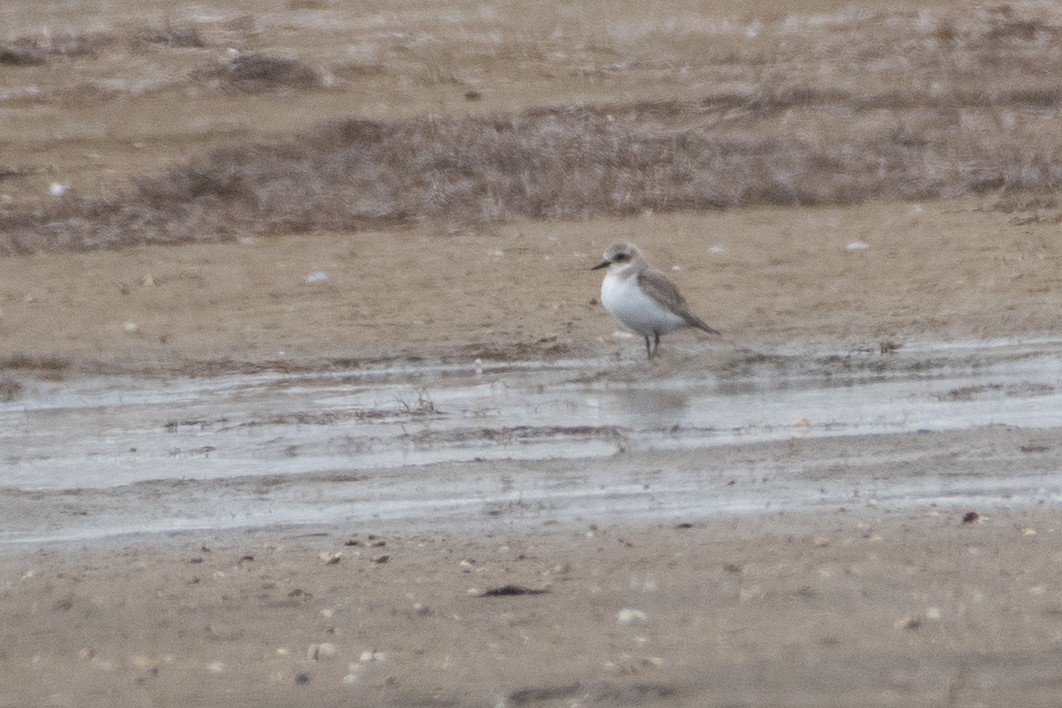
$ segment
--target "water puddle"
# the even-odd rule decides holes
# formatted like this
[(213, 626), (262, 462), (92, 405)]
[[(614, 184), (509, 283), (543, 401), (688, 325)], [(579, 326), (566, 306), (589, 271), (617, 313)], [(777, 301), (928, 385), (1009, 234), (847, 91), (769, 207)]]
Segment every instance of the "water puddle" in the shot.
[[(643, 362), (566, 361), (547, 363), (483, 364), (292, 374), (270, 373), (201, 379), (93, 378), (53, 382), (28, 382), (20, 399), (0, 405), (0, 487), (10, 511), (0, 523), (0, 541), (83, 538), (104, 534), (277, 523), (309, 523), (348, 519), (398, 519), (445, 513), (459, 516), (472, 506), (489, 517), (491, 505), (526, 504), (530, 493), (542, 514), (562, 517), (599, 507), (615, 514), (645, 510), (646, 479), (619, 480), (584, 463), (627, 453), (689, 452), (792, 440), (956, 430), (993, 426), (1062, 428), (1062, 340), (909, 346), (890, 356), (864, 352), (815, 356), (741, 353), (694, 371), (680, 363), (649, 368)], [(652, 481), (654, 495), (672, 492), (672, 507), (650, 506), (653, 514), (726, 512), (735, 500), (688, 499), (691, 472)], [(554, 481), (526, 472), (507, 488), (484, 462), (549, 461)], [(124, 495), (131, 503), (125, 511), (105, 499)], [(59, 513), (62, 503), (85, 512)], [(555, 461), (568, 460), (568, 477)]]

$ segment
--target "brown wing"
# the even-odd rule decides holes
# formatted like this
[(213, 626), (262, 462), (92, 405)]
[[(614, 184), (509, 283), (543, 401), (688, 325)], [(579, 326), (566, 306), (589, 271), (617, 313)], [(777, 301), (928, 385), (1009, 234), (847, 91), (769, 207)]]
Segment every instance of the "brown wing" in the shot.
[(674, 312), (684, 319), (688, 325), (712, 334), (721, 334), (689, 311), (687, 303), (674, 282), (658, 271), (647, 269), (639, 274), (638, 281), (644, 292), (658, 303)]

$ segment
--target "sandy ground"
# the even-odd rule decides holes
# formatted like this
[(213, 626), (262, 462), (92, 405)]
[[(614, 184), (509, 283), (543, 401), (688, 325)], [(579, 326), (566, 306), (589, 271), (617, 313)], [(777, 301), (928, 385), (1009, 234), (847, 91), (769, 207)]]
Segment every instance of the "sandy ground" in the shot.
[(851, 512), (691, 522), (693, 526), (609, 524), (512, 533), (502, 527), (475, 536), (411, 533), (381, 537), (346, 529), (281, 529), (73, 549), (47, 549), (5, 557), (2, 572), (3, 619), (0, 704), (7, 706), (372, 705), (414, 706), (731, 705), (848, 706), (1057, 705), (1057, 651), (1062, 632), (1057, 563), (1062, 551), (1056, 511), (996, 511), (981, 524), (962, 524), (962, 514), (931, 512), (889, 514), (862, 507)]
[[(519, 526), (478, 523), (467, 528), (273, 528), (0, 550), (0, 706), (391, 705), (396, 706), (1057, 705), (1062, 699), (1057, 666), (1062, 627), (1061, 548), (1056, 507), (997, 504), (967, 525), (960, 499), (953, 506), (892, 509), (841, 504), (813, 512), (656, 521), (603, 518)], [(695, 312), (725, 333), (718, 339), (680, 332), (665, 338), (658, 366), (680, 368), (698, 351), (875, 352), (905, 343), (1051, 336), (1062, 327), (1062, 252), (1055, 224), (991, 210), (984, 198), (953, 202), (659, 215), (581, 223), (512, 224), (479, 230), (430, 225), (397, 231), (288, 237), (209, 246), (155, 247), (111, 253), (37, 255), (0, 259), (0, 396), (17, 405), (23, 382), (119, 372), (157, 377), (443, 361), (603, 358), (626, 367), (643, 367), (641, 342), (622, 335), (597, 302), (600, 275), (586, 270), (614, 240), (634, 240), (682, 286)], [(61, 178), (86, 195), (181, 159), (210, 143), (284, 135), (360, 106), (368, 118), (442, 110), (485, 111), (621, 97), (696, 96), (715, 76), (658, 78), (650, 63), (625, 78), (578, 72), (578, 64), (615, 62), (616, 48), (588, 46), (578, 57), (512, 60), (510, 73), (492, 74), (463, 57), (402, 40), (394, 55), (408, 58), (407, 72), (365, 102), (366, 80), (360, 73), (336, 91), (291, 98), (198, 95), (203, 116), (181, 111), (189, 95), (165, 86), (202, 62), (155, 66), (161, 88), (146, 99), (14, 101), (10, 165), (34, 167), (25, 181), (5, 182), (4, 194), (27, 200)], [(1002, 469), (1032, 466), (1048, 478), (1058, 468), (1057, 431), (993, 431), (950, 440), (944, 457), (916, 435), (888, 438), (879, 480), (895, 465), (913, 478), (956, 470), (997, 454)], [(290, 3), (246, 20), (257, 8), (232, 3), (212, 26), (211, 40), (250, 49), (301, 46), (316, 2)], [(49, 16), (12, 2), (0, 11), (12, 36), (48, 27), (81, 31), (110, 26), (105, 13), (90, 18), (65, 4)], [(191, 10), (146, 12), (114, 2), (108, 12), (135, 25), (183, 19)], [(548, 45), (549, 27), (587, 21), (558, 10), (535, 37)], [(727, 459), (744, 474), (754, 474), (759, 460), (735, 451)], [(391, 3), (363, 27), (391, 29)], [(483, 597), (481, 592), (510, 586), (546, 592)], [(459, 81), (423, 73), (446, 61)], [(400, 20), (431, 26), (439, 17), (411, 12)], [(836, 2), (809, 2), (800, 12), (833, 12)], [(652, 454), (624, 459), (631, 469), (654, 465)], [(793, 452), (784, 443), (770, 453), (779, 464)], [(483, 102), (467, 103), (470, 87), (484, 92)], [(59, 79), (33, 67), (44, 87)], [(858, 459), (863, 443), (852, 438), (850, 456)], [(825, 450), (809, 440), (800, 454)], [(336, 63), (325, 51), (305, 57)]]
[[(544, 705), (1006, 705), (1018, 694), (1023, 705), (1057, 704), (1057, 647), (1062, 634), (1056, 509), (1008, 507), (1005, 500), (980, 525), (963, 525), (961, 507), (816, 512), (687, 521), (693, 528), (608, 517), (538, 527), (388, 531), (382, 546), (371, 546), (376, 528), (271, 529), (28, 549), (7, 548), (0, 562), (0, 705)], [(720, 341), (678, 332), (665, 340), (658, 367), (678, 367), (703, 348), (803, 351), (877, 349), (882, 341), (1040, 336), (1058, 325), (1058, 246), (1045, 226), (1016, 226), (963, 203), (657, 217), (610, 223), (511, 226), (489, 233), (400, 232), (99, 254), (37, 256), (1, 261), (8, 380), (76, 378), (86, 371), (133, 370), (181, 375), (275, 367), (357, 366), (359, 362), (612, 356), (626, 368), (644, 366), (640, 341), (621, 337), (595, 300), (599, 275), (584, 270), (610, 240), (635, 237), (682, 284), (697, 311), (727, 333)], [(911, 476), (941, 474), (941, 459), (904, 436), (894, 436), (884, 457)], [(991, 445), (1008, 464), (1024, 465), (1028, 452), (1046, 451), (1044, 475), (1058, 468), (1053, 445), (1002, 431)], [(472, 592), (511, 585), (549, 591), (538, 595), (479, 597)], [(949, 459), (960, 472), (981, 454), (960, 452), (982, 436), (975, 430)], [(729, 457), (735, 469), (754, 475), (757, 464), (739, 451)], [(626, 458), (636, 468), (654, 465), (653, 455)], [(329, 281), (308, 285), (305, 276), (324, 270)], [(782, 444), (771, 455), (783, 465), (790, 451)], [(338, 552), (343, 559), (330, 566), (319, 555)], [(433, 238), (448, 248), (427, 250)]]
[[(263, 239), (244, 244), (144, 248), (113, 253), (33, 255), (0, 260), (0, 356), (23, 366), (187, 371), (191, 373), (272, 363), (280, 367), (394, 359), (536, 359), (609, 353), (636, 356), (638, 343), (613, 337), (618, 328), (597, 302), (601, 274), (588, 271), (608, 245), (621, 239), (634, 241), (681, 285), (694, 311), (725, 334), (721, 340), (700, 339), (703, 346), (877, 348), (884, 341), (971, 339), (1051, 335), (1062, 327), (1061, 253), (1052, 223), (1017, 223), (1012, 216), (982, 209), (973, 200), (924, 204), (876, 204), (846, 208), (745, 210), (703, 215), (668, 215), (579, 223), (506, 225), (487, 231), (446, 232), (435, 227), (397, 231)], [(700, 336), (678, 332), (664, 343), (687, 348)]]

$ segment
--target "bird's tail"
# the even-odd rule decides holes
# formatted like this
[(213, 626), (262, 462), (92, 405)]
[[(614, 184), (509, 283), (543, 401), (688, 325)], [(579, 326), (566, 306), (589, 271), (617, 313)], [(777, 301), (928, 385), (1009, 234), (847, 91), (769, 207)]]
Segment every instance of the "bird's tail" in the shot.
[(702, 330), (710, 334), (721, 335), (721, 332), (713, 328), (697, 317), (686, 312), (685, 319), (689, 326)]

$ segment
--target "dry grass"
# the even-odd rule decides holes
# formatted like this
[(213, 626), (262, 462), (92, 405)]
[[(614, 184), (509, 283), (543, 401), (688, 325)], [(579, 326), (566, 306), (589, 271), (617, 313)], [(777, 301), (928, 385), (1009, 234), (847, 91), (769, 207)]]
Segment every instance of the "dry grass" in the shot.
[(261, 55), (239, 55), (229, 62), (194, 71), (189, 78), (195, 83), (215, 84), (226, 89), (253, 92), (275, 89), (309, 89), (321, 86), (321, 78), (314, 69), (295, 59), (278, 58)]
[[(243, 235), (384, 227), (427, 221), (482, 223), (520, 219), (573, 219), (654, 211), (710, 209), (750, 205), (848, 204), (873, 199), (936, 199), (988, 193), (1001, 196), (1008, 208), (1046, 200), (1062, 186), (1062, 16), (1047, 5), (994, 6), (962, 15), (922, 12), (793, 19), (777, 25), (772, 42), (726, 43), (697, 57), (700, 72), (736, 77), (700, 100), (653, 100), (621, 104), (529, 109), (491, 116), (435, 116), (393, 121), (341, 120), (280, 142), (244, 144), (216, 151), (162, 174), (135, 179), (134, 187), (105, 199), (64, 198), (37, 209), (14, 208), (0, 215), (0, 251), (13, 253), (51, 249), (115, 248), (134, 244), (229, 239)], [(229, 89), (252, 91), (320, 85), (318, 73), (299, 61), (252, 55), (193, 75), (192, 81), (220, 82)], [(632, 59), (593, 68), (604, 76), (652, 61), (647, 49), (666, 28), (609, 27), (614, 55)], [(658, 49), (660, 71), (678, 72), (686, 61), (673, 38)], [(387, 79), (388, 61), (372, 60), (357, 78), (367, 82)], [(450, 76), (461, 72), (442, 62), (436, 70)], [(350, 61), (333, 67), (341, 78)]]
[(0, 64), (15, 66), (38, 65), (55, 58), (76, 58), (94, 55), (119, 41), (114, 34), (105, 32), (95, 32), (80, 34), (60, 34), (48, 36), (26, 36), (0, 45)]
[(195, 25), (179, 25), (165, 24), (160, 26), (142, 27), (120, 31), (95, 31), (91, 32), (25, 35), (0, 44), (0, 65), (19, 66), (41, 65), (50, 61), (90, 57), (97, 57), (105, 52), (114, 50), (135, 51), (140, 43), (161, 45), (174, 48), (205, 48), (211, 45)]
[[(294, 140), (220, 150), (166, 174), (138, 180), (135, 190), (110, 200), (66, 200), (41, 212), (5, 214), (0, 220), (4, 250), (10, 253), (52, 248), (108, 248), (143, 243), (223, 239), (252, 234), (375, 228), (427, 220), (473, 223), (518, 219), (567, 219), (684, 209), (704, 209), (761, 204), (786, 205), (845, 204), (870, 199), (930, 199), (988, 192), (1049, 192), (1062, 188), (1062, 135), (1048, 132), (1035, 117), (1000, 131), (1001, 111), (1037, 111), (1045, 99), (1041, 94), (992, 96), (979, 93), (939, 96), (911, 93), (886, 96), (793, 90), (715, 97), (698, 104), (657, 102), (621, 106), (539, 110), (498, 117), (427, 118), (389, 123), (352, 120), (328, 125)], [(782, 118), (797, 130), (783, 131), (771, 127)]]

